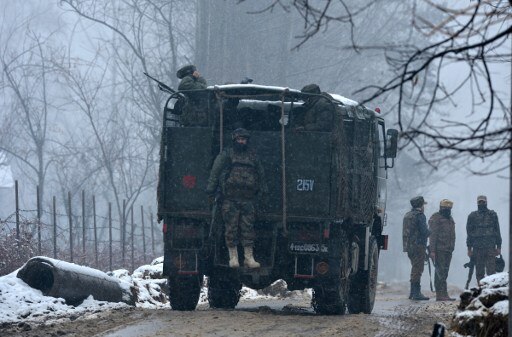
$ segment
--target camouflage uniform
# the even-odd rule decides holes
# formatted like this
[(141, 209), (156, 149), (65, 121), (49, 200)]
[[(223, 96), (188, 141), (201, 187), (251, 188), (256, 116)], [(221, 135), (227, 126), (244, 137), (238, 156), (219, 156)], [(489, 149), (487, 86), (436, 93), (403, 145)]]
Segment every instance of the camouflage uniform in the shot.
[[(185, 126), (208, 126), (208, 113), (205, 94), (200, 93), (189, 92), (185, 94), (188, 100), (183, 109), (181, 116), (181, 123)], [(207, 85), (206, 80), (202, 77), (195, 78), (192, 74), (197, 69), (192, 64), (179, 69), (177, 75), (181, 80), (177, 90), (183, 91), (206, 89)]]
[(427, 241), (429, 234), (424, 213), (422, 208), (424, 203), (425, 203), (423, 197), (416, 197), (410, 200), (413, 209), (404, 215), (403, 224), (403, 250), (407, 253), (412, 265), (410, 277), (411, 287), (411, 291), (410, 298), (415, 299), (428, 299), (421, 294), (421, 285), (420, 287), (421, 278), (424, 268), (424, 263), (426, 255), (426, 251)]
[(478, 282), (486, 275), (490, 275), (496, 272), (495, 258), (497, 249), (501, 249), (502, 240), (499, 225), (498, 218), (496, 212), (487, 208), (487, 199), (480, 195), (478, 201), (485, 200), (485, 203), (477, 205), (480, 209), (469, 214), (466, 227), (467, 233), (467, 242), (468, 251), (471, 251), (475, 261), (476, 277)]
[(263, 167), (261, 163), (254, 152), (250, 150), (240, 152), (236, 152), (233, 148), (229, 148), (218, 155), (214, 162), (208, 182), (207, 193), (214, 193), (218, 185), (223, 196), (222, 211), (222, 215), (225, 225), (225, 238), (227, 247), (233, 247), (237, 245), (237, 235), (239, 227), (241, 240), (243, 246), (253, 246), (255, 236), (254, 232), (255, 210), (254, 203), (258, 195), (266, 192), (266, 188)]
[(441, 201), (440, 207), (440, 211), (433, 214), (429, 220), (429, 228), (431, 233), (429, 237), (431, 255), (434, 259), (435, 271), (435, 284), (436, 296), (438, 300), (452, 300), (449, 296), (447, 290), (447, 279), (453, 252), (455, 245), (455, 223), (451, 215), (451, 209), (454, 203), (445, 199)]
[[(306, 100), (303, 106), (305, 111), (302, 120), (295, 127), (302, 127), (307, 131), (329, 131), (332, 129), (333, 119), (335, 109), (329, 98), (328, 94), (324, 93), (325, 97), (319, 96), (312, 96)], [(316, 84), (311, 84), (302, 88), (301, 92), (313, 94), (321, 94), (320, 89)]]

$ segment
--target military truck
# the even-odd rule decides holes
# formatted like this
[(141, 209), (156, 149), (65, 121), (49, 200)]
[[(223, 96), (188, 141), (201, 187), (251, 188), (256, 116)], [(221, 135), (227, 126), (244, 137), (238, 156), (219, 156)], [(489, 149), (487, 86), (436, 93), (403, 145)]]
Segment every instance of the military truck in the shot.
[[(212, 308), (234, 308), (239, 301), (242, 284), (255, 289), (261, 289), (280, 279), (285, 280), (289, 290), (312, 288), (312, 306), (318, 314), (344, 314), (347, 307), (350, 313), (371, 313), (375, 298), (380, 250), (387, 248), (387, 236), (382, 234), (385, 223), (387, 170), (393, 166), (397, 150), (397, 130), (385, 129), (385, 122), (377, 113), (356, 102), (335, 94), (323, 94), (335, 108), (331, 130), (298, 132), (295, 127), (304, 113), (303, 102), (311, 95), (289, 88), (249, 84), (217, 85), (193, 92), (175, 92), (169, 97), (164, 108), (158, 188), (158, 213), (163, 222), (164, 250), (164, 273), (168, 278), (171, 305), (174, 310), (194, 310), (198, 302), (204, 275), (208, 277), (208, 301)], [(254, 255), (261, 264), (259, 269), (229, 268), (227, 248), (224, 241), (224, 226), (214, 204), (212, 212), (205, 190), (212, 164), (218, 153), (231, 144), (231, 132), (240, 125), (251, 132), (250, 146), (256, 149), (263, 164), (269, 193), (258, 201)], [(194, 102), (208, 113), (208, 125), (184, 127), (180, 122), (180, 116), (190, 102), (191, 95), (196, 95)]]

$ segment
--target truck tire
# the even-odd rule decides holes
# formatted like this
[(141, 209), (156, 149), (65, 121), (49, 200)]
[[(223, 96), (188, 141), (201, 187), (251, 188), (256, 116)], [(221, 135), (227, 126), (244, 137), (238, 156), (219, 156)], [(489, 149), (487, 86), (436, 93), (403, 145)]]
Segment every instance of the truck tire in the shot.
[(213, 271), (209, 278), (208, 287), (208, 300), (211, 308), (227, 309), (231, 309), (235, 308), (239, 301), (240, 297), (240, 292), (242, 285), (237, 271), (226, 268), (220, 268)]
[(195, 310), (198, 302), (202, 284), (203, 276), (194, 275), (192, 276), (172, 276), (168, 278), (170, 304), (173, 310), (184, 311), (190, 311)]
[(321, 284), (313, 288), (313, 292), (312, 305), (316, 313), (326, 315), (344, 315), (346, 308), (348, 291), (349, 259), (349, 242), (346, 233), (342, 231), (338, 242), (339, 248), (339, 264), (340, 262), (339, 274), (333, 279), (327, 280)]
[(369, 242), (369, 250), (368, 269), (367, 271), (361, 270), (350, 279), (348, 302), (348, 309), (350, 313), (363, 313), (370, 314), (373, 309), (375, 300), (377, 281), (378, 270), (379, 250), (375, 236), (371, 236)]

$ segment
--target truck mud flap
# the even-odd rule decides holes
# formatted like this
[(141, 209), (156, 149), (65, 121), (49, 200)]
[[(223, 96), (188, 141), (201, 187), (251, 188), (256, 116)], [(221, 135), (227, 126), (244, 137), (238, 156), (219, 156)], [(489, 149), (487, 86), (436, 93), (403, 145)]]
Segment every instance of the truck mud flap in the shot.
[(200, 263), (199, 258), (200, 251), (196, 250), (177, 250), (166, 253), (164, 261), (164, 275), (178, 274), (179, 275), (196, 275), (200, 274)]

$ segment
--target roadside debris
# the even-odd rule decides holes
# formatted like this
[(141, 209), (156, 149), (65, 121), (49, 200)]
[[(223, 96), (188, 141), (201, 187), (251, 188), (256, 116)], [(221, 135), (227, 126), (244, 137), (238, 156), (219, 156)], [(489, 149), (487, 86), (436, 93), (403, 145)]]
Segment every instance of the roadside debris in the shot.
[(461, 295), (461, 302), (453, 319), (452, 326), (453, 330), (462, 335), (503, 337), (508, 336), (508, 330), (509, 300), (508, 293), (509, 291), (508, 272), (503, 272), (486, 277), (481, 280), (481, 287), (469, 290), (465, 290)]

